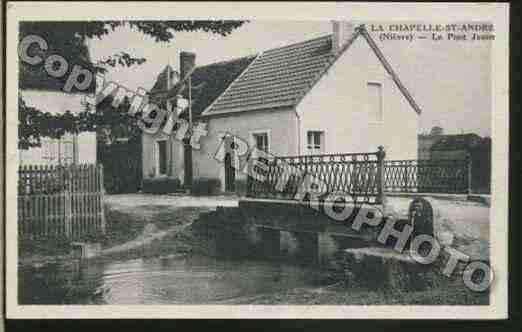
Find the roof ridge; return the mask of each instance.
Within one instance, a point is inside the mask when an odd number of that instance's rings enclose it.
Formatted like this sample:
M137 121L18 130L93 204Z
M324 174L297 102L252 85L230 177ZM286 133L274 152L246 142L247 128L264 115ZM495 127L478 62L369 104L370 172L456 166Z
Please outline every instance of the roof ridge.
M289 44L265 50L262 52L264 53L281 49L291 47L297 46L301 44L305 44L308 43L322 39L330 38L332 35L333 34L328 34L326 35L325 35L302 41Z
M199 66L195 66L191 74L192 75L196 69L199 69L215 65L221 65L226 64L240 60L245 59L256 58L262 54L268 52L290 47L294 47L298 45L313 42L317 40L331 38L332 33L324 35L302 41L278 47L273 48L256 53L245 56L234 58L232 59L219 61ZM171 66L171 69L177 71L174 67L169 64L167 64L160 72L157 79L153 86L156 84L160 76L166 72L167 67Z
M242 59L254 58L264 53L275 50L288 47L295 46L315 41L321 39L325 39L329 37L333 34L328 34L326 35L325 35L306 40L290 44L269 49L255 53L250 55L234 58L232 59L219 61L200 66L196 66L195 68L200 68L209 66L213 65L224 64L236 61Z
M223 105L231 103L228 93L233 90L244 77L247 77L258 63L267 57L278 56L277 54L284 54L300 48L320 48L322 44L331 40L331 34L327 34L295 43L285 45L260 52L254 60L245 69L230 85L202 114L204 116L214 114L218 114L227 113L227 111L223 112L221 109ZM242 94L249 95L250 99L254 98L258 100L264 99L256 95L255 98L252 94L246 93L252 86L252 84L248 84L248 87L243 87L245 88ZM288 105L296 98L292 97L284 101L284 105ZM270 70L269 77L281 71L275 70ZM300 74L298 79L308 79L305 75ZM261 73L258 73L248 78L258 77ZM274 101L277 105L282 106L281 101ZM313 59L308 59L302 63L304 64L309 62ZM322 61L329 62L330 56ZM263 70L264 72L268 68L273 66L269 66ZM316 69L322 68L323 64ZM251 105L246 108L254 107ZM267 76L266 72L263 76ZM311 58L318 58L315 56Z
M256 54L253 54L245 56L234 58L232 59L219 61L195 67L195 69L202 68L214 65L221 65L226 64L240 60L254 58L260 53Z

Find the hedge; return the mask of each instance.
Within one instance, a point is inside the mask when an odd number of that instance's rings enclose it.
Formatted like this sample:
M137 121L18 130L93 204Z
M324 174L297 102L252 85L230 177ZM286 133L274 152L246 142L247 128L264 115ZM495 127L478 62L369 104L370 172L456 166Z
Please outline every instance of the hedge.
M210 195L219 194L221 191L221 180L214 178L198 178L193 180L192 185L192 195Z
M181 184L179 178L165 177L158 178L149 178L143 179L143 185L142 190L144 193L163 194L175 192L181 189Z

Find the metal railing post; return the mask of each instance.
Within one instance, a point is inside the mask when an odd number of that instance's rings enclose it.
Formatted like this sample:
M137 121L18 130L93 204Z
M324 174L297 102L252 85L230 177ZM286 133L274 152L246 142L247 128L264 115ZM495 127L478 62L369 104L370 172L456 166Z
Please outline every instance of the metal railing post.
M252 198L253 196L252 194L253 190L252 185L253 187L253 181L252 177L253 171L253 157L252 153L250 153L247 160L247 172L246 197L248 197Z
M385 183L384 178L384 164L385 156L386 154L383 146L379 146L378 148L377 155L377 187L378 193L376 199L376 203L379 204L383 204L385 199L384 194L384 187Z

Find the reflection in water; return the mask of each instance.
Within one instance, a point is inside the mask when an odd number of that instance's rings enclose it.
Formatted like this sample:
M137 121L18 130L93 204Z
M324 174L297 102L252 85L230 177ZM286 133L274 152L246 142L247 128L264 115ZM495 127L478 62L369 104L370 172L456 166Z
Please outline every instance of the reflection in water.
M97 277L101 271L99 263L94 262L89 265L83 263L78 260L74 260L66 263L49 263L42 266L23 266L19 268L19 304L92 304L103 303L103 296L100 292L101 279Z
M220 301L237 299L241 297L273 292L285 289L320 283L320 272L305 268L275 262L235 260L192 255L184 256L179 255L111 262L100 262L92 261L87 264L76 261L63 264L48 264L39 268L20 268L20 304L208 304Z

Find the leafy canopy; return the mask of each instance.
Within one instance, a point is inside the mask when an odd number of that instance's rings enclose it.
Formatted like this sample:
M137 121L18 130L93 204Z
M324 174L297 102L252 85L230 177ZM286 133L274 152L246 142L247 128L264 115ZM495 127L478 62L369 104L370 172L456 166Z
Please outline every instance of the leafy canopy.
M157 42L171 42L175 37L176 32L187 31L201 31L226 36L243 25L246 21L221 20L205 21L184 20L186 21L82 21L54 22L50 21L26 22L20 22L20 40L26 36L32 34L38 35L46 40L49 46L48 54L54 53L61 55L70 62L88 64L95 72L105 73L108 67L122 66L127 67L144 63L147 59L134 56L126 52L121 51L92 64L85 40L96 38L101 39L112 32L117 28L127 26L136 31L152 38ZM99 108L108 112L93 111L87 108L79 114L72 114L69 110L61 114L52 114L47 110L40 110L34 107L29 107L21 97L19 103L19 128L18 132L20 149L27 149L34 146L40 146L42 137L59 138L66 133L76 133L84 131L94 131L98 128L104 127L110 132L119 132L123 127L130 128L134 126L131 119L123 112L129 103L123 103L113 115L108 114L111 107L108 103ZM45 79L41 68L20 62L21 81L24 75L36 77L39 81ZM136 134L132 129L130 134Z

